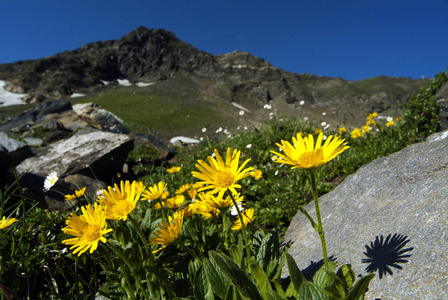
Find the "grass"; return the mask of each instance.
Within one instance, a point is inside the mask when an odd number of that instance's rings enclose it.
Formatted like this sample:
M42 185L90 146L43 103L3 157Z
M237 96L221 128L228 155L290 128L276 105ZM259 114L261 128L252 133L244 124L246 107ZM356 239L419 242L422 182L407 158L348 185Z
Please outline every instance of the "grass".
M66 236L61 231L70 213L79 213L79 207L72 212L54 212L38 205L36 199L26 198L17 182L0 190L0 216L15 217L20 220L9 227L0 230L0 289L16 298L34 298L57 299L63 298L84 299L100 293L115 299L128 297L142 298L139 289L129 290L130 275L134 275L146 285L163 289L161 281L171 280L167 286L167 290L172 289L177 296L184 297L208 292L236 299L226 289L216 290L215 282L211 282L212 275L222 283L229 279L217 277L220 272L212 273L219 261L231 264L224 255L231 256L235 263L232 268L247 271L248 261L243 259L245 251L241 237L230 230L227 237L231 242L228 248L220 238L220 231L224 226L216 219L201 220L200 216L187 224L181 234L185 237L183 245L169 247L155 256L157 265L150 259L151 255L144 252L144 242L135 230L136 226L127 222L109 224L113 230L114 247L120 246L129 259L129 266L125 265L102 242L97 251L77 257L72 254L61 242ZM291 219L297 212L299 205L308 203L312 198L309 178L305 172L274 163L269 150L278 150L277 144L283 139L288 141L299 132L313 135L317 124L300 122L287 118L270 120L250 131L235 133L232 137L218 140L206 139L194 147L178 147L175 159L155 164L152 158L158 155L150 148L137 148L129 157L136 169L147 171L132 179L140 180L148 187L162 180L168 183L171 194L182 185L196 181L191 174L198 159L206 159L216 148L222 155L228 147L241 150L241 161L251 159L247 166L262 170L263 176L259 180L249 177L242 180L240 192L244 197L247 208L255 208L255 220L250 232L254 239L255 259L264 258L261 244L278 243L274 252L279 255L279 243ZM353 139L348 131L340 133L351 147L329 163L319 168L317 174L317 192L321 195L330 191L345 178L376 158L391 154L436 132L437 116L434 109L433 95L448 79L444 72L412 99L398 124L388 127L381 123L374 125L371 131ZM152 116L157 124L164 123L156 116L168 105L177 104L183 107L183 115L187 114L188 106L179 96L167 95L154 97L134 94L132 88L120 91L94 95L81 101L94 101L130 123L153 122L148 118ZM162 217L160 212L150 207L147 201L141 201L133 216L142 227L145 238L153 235ZM181 166L181 172L167 175L166 168L170 166ZM166 111L167 115L175 118L184 116L173 111ZM195 261L189 254L192 248L201 258ZM238 271L244 280L252 286L252 277L245 277ZM259 261L261 267L272 266L270 262ZM150 108L159 108L158 112L151 115ZM250 276L260 274L260 270L256 269ZM338 131L325 131L326 136ZM158 290L147 290L157 295ZM202 120L200 115L193 115L197 119ZM264 276L258 283L266 282ZM161 272L154 276L154 269ZM272 235L280 235L274 241ZM153 265L144 265L149 260Z

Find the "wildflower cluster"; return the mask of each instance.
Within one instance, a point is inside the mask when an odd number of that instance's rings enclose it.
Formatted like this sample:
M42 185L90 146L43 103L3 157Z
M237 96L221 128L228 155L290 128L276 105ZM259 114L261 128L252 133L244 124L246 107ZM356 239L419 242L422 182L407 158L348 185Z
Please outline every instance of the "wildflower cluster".
M377 130L383 130L383 128L379 123L379 119L386 119L386 124L385 122L386 127L393 126L397 122L398 122L400 118L396 118L395 120L391 117L380 117L377 112L373 112L366 117L366 121L365 125L360 128L354 128L351 132L351 137L355 139L361 137L366 134L371 132L374 127L377 127ZM339 128L339 132L341 133L346 131L345 127L341 128Z

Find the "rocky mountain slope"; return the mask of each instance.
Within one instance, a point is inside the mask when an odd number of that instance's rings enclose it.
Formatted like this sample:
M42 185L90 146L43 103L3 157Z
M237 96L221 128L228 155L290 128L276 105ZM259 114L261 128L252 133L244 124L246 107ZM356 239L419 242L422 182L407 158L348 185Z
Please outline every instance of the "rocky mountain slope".
M10 91L27 94L26 101L31 103L70 97L73 93L93 94L117 87L117 79L127 79L131 82L162 83L171 90L181 90L186 88L194 90L194 98L190 101L204 101L216 105L231 102L247 107L254 113L253 117L255 121L259 116L258 112L266 103L275 104L276 114L294 116L305 114L311 118L316 117L327 110L330 122L332 117L340 124L355 124L368 113L374 111L394 114L410 95L426 84L428 80L416 80L405 78L378 77L354 82L336 78L319 77L314 75L290 73L273 66L266 61L245 52L236 51L222 55L212 55L199 50L175 37L173 33L163 30L157 30L140 27L117 40L103 41L88 44L73 51L68 51L40 59L0 65L0 79L8 82L6 89ZM298 105L302 100L306 103L305 107Z

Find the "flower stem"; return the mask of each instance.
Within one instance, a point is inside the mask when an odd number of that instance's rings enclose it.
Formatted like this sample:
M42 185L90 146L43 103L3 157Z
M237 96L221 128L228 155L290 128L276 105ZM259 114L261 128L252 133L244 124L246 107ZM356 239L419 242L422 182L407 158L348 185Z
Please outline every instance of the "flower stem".
M315 227L316 230L319 234L322 246L324 265L326 269L329 269L326 244L325 238L325 234L323 229L318 200L317 188L316 179L315 169L311 169L313 170L309 171L311 179L312 189L317 219L317 228Z
M106 245L118 255L127 266L131 269L132 275L133 275L135 279L135 283L138 285L141 290L143 294L145 299L151 299L147 293L146 289L143 287L140 280L135 273L135 271L129 261L121 250L113 245L112 243L106 243ZM125 275L125 279L127 276L125 270L125 268L123 268L123 271ZM128 283L129 285L129 281L127 279Z
M154 266L154 258L152 253L150 249L149 248L147 240L144 235L139 225L134 218L130 215L128 215L128 218L138 233L141 239L147 253L147 255L150 261L150 265L153 266Z
M239 218L241 222L243 237L245 241L247 256L248 254L248 260L250 264L251 256L250 246L246 233L246 227L244 223L243 217L238 205L234 197L230 191L230 196L236 208Z

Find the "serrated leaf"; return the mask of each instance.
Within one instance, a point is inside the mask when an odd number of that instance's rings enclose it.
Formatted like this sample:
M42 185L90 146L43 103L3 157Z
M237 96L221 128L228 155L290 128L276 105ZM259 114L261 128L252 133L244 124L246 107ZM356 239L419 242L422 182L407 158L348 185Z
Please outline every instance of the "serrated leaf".
M254 263L253 262L250 266L250 272L256 283L262 296L264 300L268 291L272 290L269 279L266 274L261 267Z
M267 300L287 300L285 299L287 298L283 297L276 292L272 290L270 291L268 291L265 298Z
M327 297L323 290L323 289L311 282L307 281L306 281L304 282L303 282L299 290L298 296L297 299L316 300L322 300L327 299Z
M144 231L148 229L151 226L152 218L151 210L149 208L147 211L146 209L145 215L143 219L140 224L141 229Z
M250 279L246 273L242 271L236 263L227 256L223 254L218 253L214 251L210 251L209 253L212 260L216 262L216 264L225 277L229 280L242 295L242 296L252 299L250 300L262 299L257 287Z
M356 279L356 276L353 270L352 269L350 264L346 264L348 265L342 265L339 269L337 273L338 278L340 279L345 286L347 290L351 288L354 283Z
M346 300L356 300L363 299L363 295L364 296L369 285L371 280L374 278L375 274L370 274L360 278L358 281L357 280L351 289L350 289L348 294L346 298Z
M209 259L205 259L204 262L204 270L208 280L212 286L213 292L221 298L225 298L227 290L229 285L223 277L216 264Z
M336 268L336 263L332 261L328 262L329 267L328 271L325 267L325 265L320 268L314 275L313 278L313 282L320 287L323 288L330 285L334 282L335 276L336 276L334 271Z
M306 280L302 273L297 266L297 265L293 257L288 253L286 253L286 259L291 281L296 291L299 291L300 287Z
M195 274L195 277L193 287L193 291L195 298L196 299L213 300L215 299L213 291L211 284L208 280L203 267L201 265L197 270Z

